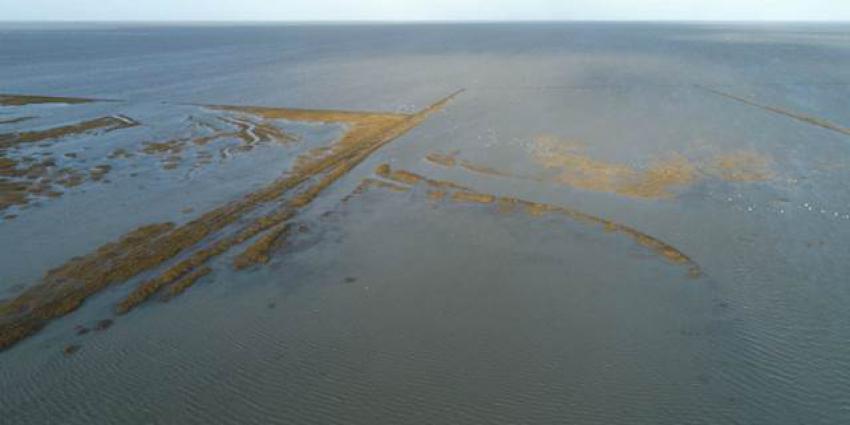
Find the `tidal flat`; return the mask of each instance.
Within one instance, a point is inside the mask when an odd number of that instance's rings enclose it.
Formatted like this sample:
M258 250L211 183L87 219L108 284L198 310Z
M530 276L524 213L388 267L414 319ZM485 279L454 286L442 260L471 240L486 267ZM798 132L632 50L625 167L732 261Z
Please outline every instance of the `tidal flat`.
M850 25L803 24L536 24L249 25L31 24L0 28L0 424L178 423L729 424L832 424L850 422L850 285L850 189Z

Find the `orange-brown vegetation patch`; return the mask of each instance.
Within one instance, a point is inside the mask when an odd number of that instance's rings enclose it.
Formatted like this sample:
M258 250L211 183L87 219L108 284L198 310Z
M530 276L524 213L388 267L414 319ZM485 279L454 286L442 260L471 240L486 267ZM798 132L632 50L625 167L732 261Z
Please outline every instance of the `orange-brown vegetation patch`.
M0 134L0 149L8 148L23 143L34 143L66 137L97 132L108 132L137 126L139 123L127 117L118 115L107 116L68 125L50 128L49 129Z
M166 299L170 299L182 293L193 285L201 278L212 272L212 270L208 267L205 266L194 270L190 273L184 276L166 288Z
M452 195L452 200L456 202L469 203L490 204L494 202L495 198L493 195L477 193L478 192L457 191Z
M443 190L429 190L428 193L428 197L433 201L440 201L444 199L447 193Z
M158 254L149 252L147 247L162 240L163 236L174 229L174 224L167 223L143 226L126 234L117 241L102 246L95 251L85 256L75 258L59 267L49 271L40 283L28 289L15 298L0 305L0 350L4 349L39 330L53 318L67 314L79 307L85 299L117 281L123 281L156 264L165 253Z
M58 185L68 188L80 185L88 179L99 182L111 170L111 166L103 164L90 169L87 176L83 171L69 168L56 169L56 165L53 159L45 159L39 162L29 161L23 168L18 161L2 156L4 152L0 151L0 211L15 205L27 205L33 197L56 197L61 196L62 192L56 190Z
M233 260L234 269L241 270L255 265L267 263L270 258L270 252L277 246L282 243L292 228L292 223L281 224L276 226L247 248Z
M703 275L700 266L684 253L672 246L652 236L626 225L585 213L575 209L548 204L528 201L510 197L503 197L477 192L470 189L456 189L451 198L465 202L489 204L495 203L499 211L504 213L518 211L522 211L531 216L537 217L549 214L558 214L588 225L600 226L604 231L615 232L628 236L640 245L645 247L670 262L686 267L690 276L695 278ZM433 187L447 187L446 182L432 180L423 176L414 174L414 175L418 177L417 182ZM378 167L379 175L391 176L398 172L391 169L387 163ZM407 174L413 174L408 172L403 172Z
M641 198L662 198L672 196L672 189L690 184L696 179L696 168L683 156L673 154L666 158L659 159L647 169L637 169L625 164L621 164L595 159L586 154L580 145L566 141L561 141L551 136L542 136L535 139L534 159L540 165L557 173L554 180L562 184L585 190L613 193L625 196Z
M60 104L80 104L98 101L99 100L95 99L64 97L38 96L25 95L0 94L0 105L5 106L21 106L33 104L62 103Z
M473 163L469 161L461 161L460 166L465 169L472 172L491 176L510 177L515 177L511 173L497 169L496 168Z
M40 329L50 321L76 309L90 296L110 285L123 282L145 271L158 267L182 254L186 258L170 266L159 275L142 283L115 307L118 313L126 313L166 287L202 269L209 260L250 239L284 223L291 218L297 209L307 206L322 191L378 149L416 126L451 100L456 93L415 114L378 114L332 111L308 111L268 108L218 107L224 109L258 114L270 118L331 122L339 119L349 124L349 131L321 157L302 158L293 170L278 180L242 198L205 213L200 217L179 227L169 224L146 226L121 238L118 242L108 244L80 260L74 260L48 273L42 281L10 301L0 304L0 349L8 347ZM260 206L278 202L283 195L306 184L306 188L282 207L253 220L228 236L219 237L202 248L198 246L246 216Z
M453 167L458 166L467 170L475 173L493 176L512 177L517 177L509 173L496 168L474 163L470 161L460 160L456 157L460 154L460 151L456 151L449 154L443 154L434 152L426 155L426 161L439 166L448 167Z
M351 194L356 195L363 193L371 188L376 187L400 193L402 193L410 191L410 186L397 184L397 183L371 178L365 178ZM347 200L350 197L346 197Z
M713 176L727 181L738 182L748 182L769 180L775 176L773 169L773 162L771 158L765 155L752 151L738 151L715 156L705 169L707 173Z
M0 178L0 211L1 211L13 205L24 205L28 203L30 185L26 183L13 181L5 178Z
M437 153L430 153L426 156L426 160L434 164L443 166L448 167L455 167L456 163L455 155L448 155Z
M423 179L420 175L403 170L392 170L389 164L382 164L375 168L375 174L386 179L409 186L423 181ZM430 186L436 188L466 190L467 188L449 181L432 179L428 179L426 183Z
M162 153L177 154L181 153L186 141L185 139L174 139L163 142L147 142L143 144L142 152L146 154L157 154Z
M194 120L194 128L202 128L213 131L212 133L194 137L180 137L161 142L145 142L141 152L150 155L160 155L165 156L162 161L162 169L171 170L176 169L182 161L180 155L190 143L196 146L203 146L214 141L224 139L235 139L240 143L235 146L228 146L221 149L221 156L225 157L232 153L251 151L257 144L272 142L287 144L297 141L296 137L287 133L275 126L267 119L255 121L246 117L218 117L221 121L234 130L223 130L201 121ZM211 163L211 154L200 154L196 165L205 165Z
M586 145L577 142L548 135L536 137L533 153L534 162L555 173L545 177L523 177L491 167L473 163L465 160L455 160L458 166L472 172L485 175L518 178L536 181L550 181L584 190L611 193L634 198L653 199L672 197L675 189L689 186L702 177L707 176L735 182L746 182L766 180L774 176L771 158L751 151L738 151L720 155L705 161L699 166L680 154L673 153L657 158L646 167L638 168L625 164L615 163L593 158L586 153Z

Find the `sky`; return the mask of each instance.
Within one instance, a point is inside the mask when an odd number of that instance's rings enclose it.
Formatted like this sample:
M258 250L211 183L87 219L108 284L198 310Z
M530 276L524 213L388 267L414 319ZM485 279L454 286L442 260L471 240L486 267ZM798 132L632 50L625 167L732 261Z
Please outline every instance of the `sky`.
M197 21L247 20L252 21L325 21L354 20L364 21L477 20L666 20L801 21L850 21L850 0L379 0L0 0L0 21L84 20Z

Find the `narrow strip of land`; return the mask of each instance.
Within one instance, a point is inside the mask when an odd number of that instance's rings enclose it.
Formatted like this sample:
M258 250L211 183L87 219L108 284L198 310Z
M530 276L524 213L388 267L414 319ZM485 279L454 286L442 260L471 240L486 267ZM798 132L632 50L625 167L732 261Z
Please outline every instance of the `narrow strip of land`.
M303 112L280 108L227 108L268 118L285 117L301 121L345 122L349 130L336 142L319 153L306 153L285 176L242 198L219 207L182 226L166 223L143 226L85 256L76 258L48 272L41 281L10 301L0 304L0 350L7 348L40 330L50 322L77 309L90 297L112 285L124 282L146 271L167 267L161 273L137 286L116 308L117 314L126 313L164 290L168 297L180 294L209 272L207 262L236 246L258 237L257 246L246 254L245 259L249 263L257 257L261 263L267 240L271 239L270 245L277 241L276 232L300 209L307 207L319 194L381 147L416 127L433 113L442 109L458 92L444 98L415 114L378 114L332 111L325 115L318 111ZM249 217L261 206L272 207L271 211L258 217ZM296 191L295 196L284 198L291 191Z
M831 122L825 119L795 111L782 108L775 106L760 103L753 100L729 93L703 86L697 85L697 87L714 94L723 97L754 107L791 118L804 123L826 129L846 135L850 135L850 129Z
M393 170L387 163L377 167L376 174L394 185L405 185L410 187L422 183L430 187L429 198L435 200L450 199L456 203L491 204L505 212L521 210L532 216L540 216L548 214L558 214L588 225L601 226L603 230L622 234L630 237L638 244L647 248L672 263L686 267L690 276L696 278L703 274L701 267L687 255L673 246L659 239L627 225L593 215L571 208L478 192L446 180L436 180L403 170ZM386 188L386 185L377 184L372 180L366 179L354 193L360 193L371 188Z

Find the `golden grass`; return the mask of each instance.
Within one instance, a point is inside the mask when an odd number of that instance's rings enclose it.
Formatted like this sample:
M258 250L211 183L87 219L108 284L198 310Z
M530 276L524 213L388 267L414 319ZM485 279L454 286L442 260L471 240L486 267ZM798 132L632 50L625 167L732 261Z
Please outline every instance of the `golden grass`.
M45 130L27 131L14 133L0 134L0 149L8 148L23 143L35 143L65 137L90 133L97 131L108 132L137 126L139 123L127 117L121 116L107 116L68 125L50 128Z
M212 270L208 267L204 266L195 270L176 281L167 287L165 294L166 300L170 299L181 294L196 283L201 278L209 274Z
M498 211L502 213L509 213L517 211L522 211L533 217L539 217L549 214L556 214L567 217L581 223L600 227L604 231L620 233L629 237L638 244L652 251L669 262L687 267L689 276L695 278L701 276L702 272L700 266L684 253L672 246L652 236L626 225L582 212L576 209L529 201L511 197L501 197L494 195L482 193L455 185L450 182L435 180L402 170L392 170L388 164L384 164L378 167L379 174L383 177L401 174L417 176L415 184L426 184L432 189L439 187L441 191L447 188L453 188L452 199L461 202L485 204L494 204ZM447 195L443 192L440 198Z
M36 96L30 95L22 95L0 94L0 105L5 106L21 106L33 104L62 103L60 104L81 104L94 102L99 100L93 99L66 97Z
M434 164L447 167L455 167L456 163L455 155L448 155L437 153L430 153L426 156L426 160Z
M80 259L73 260L49 272L40 282L13 299L0 305L0 350L8 347L39 330L50 321L77 309L87 298L110 285L123 282L140 273L162 265L180 254L188 252L201 242L244 217L259 206L277 201L285 194L306 184L305 188L282 207L253 220L234 234L216 240L204 248L196 250L155 277L142 283L115 307L118 314L125 314L171 284L178 288L189 286L209 260L250 239L284 223L292 217L297 209L308 206L316 196L378 149L418 125L431 114L439 110L458 93L454 93L418 113L409 115L263 108L218 107L224 109L258 114L265 117L330 122L342 120L349 124L349 131L321 157L308 156L284 177L240 199L219 207L184 225L177 227L169 223L142 227Z
M483 194L475 192L459 191L453 193L452 199L454 202L467 203L490 204L494 202L495 198L493 195Z
M288 223L276 226L260 238L246 249L234 259L233 263L234 269L241 270L255 265L267 263L270 258L270 253L275 246L283 242L291 230L293 224Z

